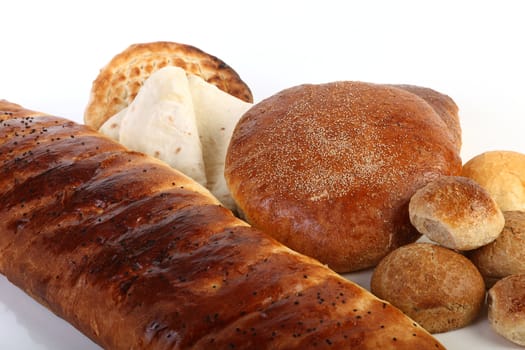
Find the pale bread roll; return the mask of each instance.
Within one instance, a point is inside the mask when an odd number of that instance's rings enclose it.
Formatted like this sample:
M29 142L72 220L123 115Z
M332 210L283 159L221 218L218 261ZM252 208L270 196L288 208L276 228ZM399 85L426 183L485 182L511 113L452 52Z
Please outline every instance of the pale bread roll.
M506 277L497 282L488 292L488 317L491 327L499 334L511 341L525 347L525 274L519 274Z
M502 211L525 211L525 154L513 151L489 151L476 156L463 165L462 175L473 179L477 182L489 192L495 200Z
M166 66L174 66L182 68L188 73L200 76L209 83L217 86L222 90L247 102L252 102L253 98L250 89L233 69L221 60L193 46L172 42L151 42L134 44L118 54L102 69L93 83L88 104L85 111L84 120L86 124L97 129L108 119L130 104L134 99L145 80L154 72Z
M160 71L156 71L148 78L128 109L120 127L119 141L128 148L146 153L165 162L174 168L182 172L204 186L206 185L206 177L201 145L194 112L192 99L185 70L175 67L167 67Z
M432 240L448 248L460 250L471 250L487 244L495 240L501 232L505 221L502 213L488 192L474 181L468 178L456 176L444 176L433 181L418 190L412 197L409 204L409 213L411 222L417 230Z
M373 272L371 283L371 290L373 294L391 303L400 309L431 333L439 333L461 328L471 323L478 315L484 302L485 296L485 287L482 276L473 264L464 256L449 249L430 243L413 243L394 250L381 261Z
M525 212L515 211L503 212L505 219L505 225L501 233L496 240L469 253L468 256L477 267L485 279L488 286L492 286L497 280L512 274L525 274Z

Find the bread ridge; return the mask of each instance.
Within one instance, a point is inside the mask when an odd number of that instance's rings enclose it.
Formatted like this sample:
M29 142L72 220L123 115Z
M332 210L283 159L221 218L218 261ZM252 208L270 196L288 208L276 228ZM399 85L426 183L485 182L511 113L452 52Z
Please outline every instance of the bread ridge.
M244 349L336 348L375 349L443 349L438 341L398 310L312 259L294 252L240 220L222 206L202 187L189 178L148 156L128 150L90 128L67 120L30 111L0 100L0 159L6 187L0 188L0 271L12 282L56 314L69 322L105 349L229 348Z

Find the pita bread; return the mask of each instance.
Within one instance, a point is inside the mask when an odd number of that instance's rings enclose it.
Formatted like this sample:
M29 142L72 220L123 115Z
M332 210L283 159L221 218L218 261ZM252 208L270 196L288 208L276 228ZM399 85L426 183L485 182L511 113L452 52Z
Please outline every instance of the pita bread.
M203 154L206 171L207 183L206 187L219 199L223 205L231 209L235 208L235 203L226 184L224 173L225 160L228 146L235 126L240 118L252 105L252 104L240 100L222 91L213 85L207 83L200 77L193 75L188 75L188 81L193 103Z
M253 97L249 88L234 70L221 60L204 52L196 47L172 42L153 42L132 45L122 52L118 54L102 69L93 83L89 101L84 114L84 122L98 130L103 123L131 103L146 79L155 71L166 66L176 66L182 68L187 72L201 77L206 81L216 86L220 89L246 102L253 102Z
M131 149L145 153L163 161L193 179L201 185L206 186L206 177L201 145L193 105L192 98L185 71L176 67L166 67L165 69L154 72L146 81L136 97L129 106L125 115L121 121L119 139L120 143Z
M238 120L253 104L245 102L224 92L215 86L192 74L188 74L180 67L165 67L149 76L133 102L105 122L99 131L131 149L149 154L162 160L204 185L226 207L232 209L236 208L224 178L224 164L228 145L234 128ZM174 149L184 150L179 153L173 152Z

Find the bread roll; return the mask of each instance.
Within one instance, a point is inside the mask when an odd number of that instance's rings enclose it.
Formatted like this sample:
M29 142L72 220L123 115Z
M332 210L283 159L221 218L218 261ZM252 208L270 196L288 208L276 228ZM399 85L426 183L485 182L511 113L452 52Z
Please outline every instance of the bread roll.
M505 225L501 233L496 240L489 244L481 247L468 253L468 256L477 267L485 279L488 286L492 286L497 280L512 274L525 274L525 212L515 211L503 212L505 219Z
M495 240L502 231L505 221L502 213L488 192L473 180L463 177L449 177L443 176L429 183L417 191L410 200L409 207L409 213L411 222L417 229L431 240L451 249L462 250L471 250L487 244Z
M130 104L134 99L145 80L155 71L166 66L176 66L182 68L187 72L201 77L208 82L215 85L222 90L246 102L253 102L253 97L249 88L234 70L220 59L192 46L173 42L150 42L132 45L112 58L110 62L104 67L100 71L92 86L89 102L84 115L84 120L86 124L91 126L98 130L104 122Z
M481 154L474 157L464 164L462 175L471 178L477 182L488 191L495 200L502 211L525 211L525 154L520 153L513 151L490 151Z
M520 274L518 275L510 275L498 281L488 292L488 318L492 328L499 334L511 341L525 347L525 275Z
M430 243L413 243L397 249L385 257L374 270L371 281L371 291L378 297L388 301L403 311L431 333L438 333L460 328L469 324L478 316L485 299L485 287L482 276L473 264L462 255L446 248Z
M0 271L13 283L106 349L299 349L320 348L349 349L443 349L440 343L400 311L312 259L294 252L238 219L197 183L161 162L138 152L133 152L88 127L63 119L27 110L0 100L0 161L3 167L0 182Z
M245 113L235 128L226 158L225 177L233 197L249 223L271 234L292 249L314 257L339 272L355 271L376 265L382 257L397 247L417 240L421 235L409 224L408 203L415 190L441 175L458 175L461 169L461 162L454 139L443 120L428 103L417 95L396 87L357 82L335 82L321 85L302 85L285 90L257 104Z

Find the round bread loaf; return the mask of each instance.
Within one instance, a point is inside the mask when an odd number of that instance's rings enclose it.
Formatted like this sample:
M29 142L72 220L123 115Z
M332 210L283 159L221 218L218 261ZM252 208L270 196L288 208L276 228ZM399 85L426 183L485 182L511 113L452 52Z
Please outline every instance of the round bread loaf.
M489 322L494 330L499 334L511 341L520 345L525 346L525 274L506 276L496 283L488 292L488 316Z
M424 328L431 333L438 333L460 328L469 324L478 316L485 299L485 287L482 276L473 264L464 256L447 248L429 243L414 243L399 248L388 255L379 263L373 273L371 281L371 291L377 296L389 302L400 309Z
M464 164L462 175L473 179L483 187L488 190L502 211L525 211L525 154L512 151L489 151L476 156Z
M417 229L431 240L451 249L462 250L471 250L487 244L495 240L502 231L505 221L502 213L488 192L473 180L465 177L455 176L443 176L429 183L417 191L411 199L409 205L409 213L411 222Z
M505 219L505 224L503 230L496 240L489 244L481 247L468 253L468 256L477 267L485 279L487 285L491 286L498 280L509 275L516 274L525 274L525 212L515 211L503 212Z
M319 260L338 272L348 272L375 266L381 258L394 249L418 239L420 235L409 222L408 203L415 190L441 175L457 175L462 169L456 141L440 116L426 101L417 95L397 87L359 82L334 82L320 85L303 85L287 89L255 105L242 116L233 133L225 162L225 176L233 198L249 223L265 231L293 249Z
M458 107L450 97L446 95L438 93L434 90L429 88L413 85L404 84L400 85L391 85L406 90L417 95L422 98L431 105L447 126L451 133L454 143L459 151L461 148L462 141L460 124L458 114Z

